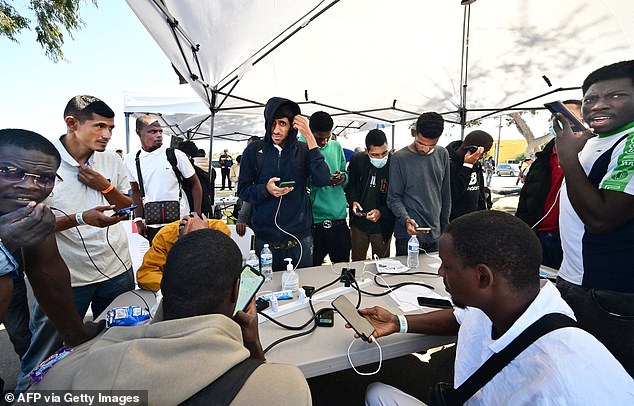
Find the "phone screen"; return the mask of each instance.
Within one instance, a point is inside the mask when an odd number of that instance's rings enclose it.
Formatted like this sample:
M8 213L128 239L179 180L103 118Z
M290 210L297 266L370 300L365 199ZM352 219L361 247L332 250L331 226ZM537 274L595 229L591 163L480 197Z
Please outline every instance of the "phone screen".
M369 321L359 314L357 310L354 306L345 296L341 295L334 300L331 304L341 315L347 323L349 323L354 330L364 341L368 341L369 337L371 336L375 329Z
M241 310L245 311L248 305L263 283L266 278L249 265L245 265L242 270L240 278L240 283L236 307L234 314Z
M545 103L544 106L557 118L556 114L560 113L570 122L572 130L576 132L583 131L587 129L581 121L560 101L554 101L556 102Z

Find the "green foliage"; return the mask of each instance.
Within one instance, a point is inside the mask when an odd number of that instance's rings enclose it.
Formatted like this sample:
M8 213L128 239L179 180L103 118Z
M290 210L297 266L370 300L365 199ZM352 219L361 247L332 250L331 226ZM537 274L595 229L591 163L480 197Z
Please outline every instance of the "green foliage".
M64 35L66 34L73 38L73 32L82 28L84 23L79 16L80 6L89 0L29 0L28 12L32 17L28 18L21 14L10 4L11 0L0 0L0 35L17 42L15 36L24 29L34 30L36 34L36 41L42 46L47 57L55 63L65 59L62 48L64 44ZM97 7L98 0L90 0Z

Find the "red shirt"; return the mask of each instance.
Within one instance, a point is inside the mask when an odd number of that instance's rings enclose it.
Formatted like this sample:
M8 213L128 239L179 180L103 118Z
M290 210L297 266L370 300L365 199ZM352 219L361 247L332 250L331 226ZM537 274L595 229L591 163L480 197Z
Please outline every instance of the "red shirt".
M542 211L542 216L544 216L553 205L553 207L549 214L538 224L538 231L555 231L559 230L558 217L559 219L559 199L558 194L564 177L563 172L558 162L558 158L555 145L553 148L550 158L551 179L549 191Z

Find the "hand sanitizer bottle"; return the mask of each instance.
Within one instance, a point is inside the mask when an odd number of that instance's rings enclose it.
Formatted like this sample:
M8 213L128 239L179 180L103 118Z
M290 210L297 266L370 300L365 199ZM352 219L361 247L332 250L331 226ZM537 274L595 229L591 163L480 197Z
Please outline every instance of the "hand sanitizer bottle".
M282 290L290 290L294 292L298 291L299 285L299 279L298 275L294 269L292 263L292 258L285 258L284 260L288 262L286 266L286 270L282 276Z

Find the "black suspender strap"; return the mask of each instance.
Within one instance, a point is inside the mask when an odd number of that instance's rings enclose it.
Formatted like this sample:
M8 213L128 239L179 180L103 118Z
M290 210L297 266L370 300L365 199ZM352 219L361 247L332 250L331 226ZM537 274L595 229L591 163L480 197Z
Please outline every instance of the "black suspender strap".
M446 401L448 405L462 405L469 399L507 365L529 346L542 336L554 330L566 327L576 327L577 325L573 319L561 313L551 313L545 315L531 325L515 338L511 343L498 353L493 354L489 359L460 386L453 391L446 393L447 396Z
M139 157L141 152L141 150L139 150L136 155L135 160L137 172L137 176L140 192L141 198L142 200L145 196L145 195L142 176L140 165L140 161Z
M250 376L264 361L252 358L251 357L234 366L213 382L180 404L183 405L191 406L198 405L205 405L224 406L230 404L241 389L246 381Z

